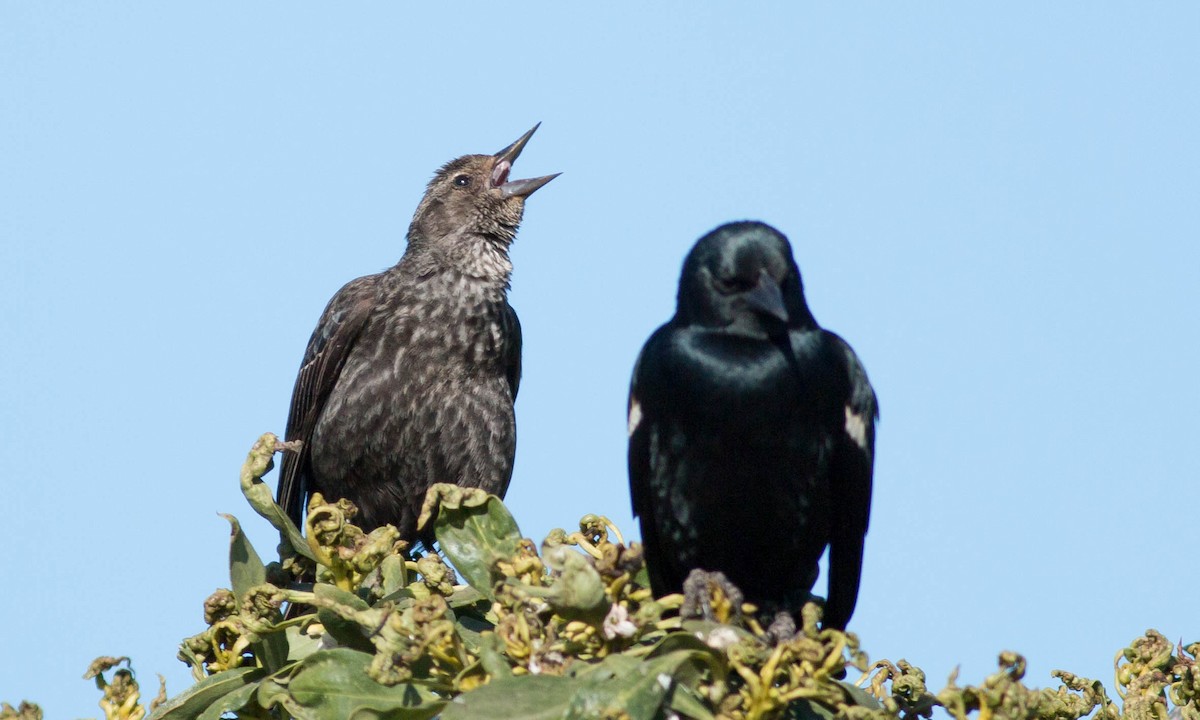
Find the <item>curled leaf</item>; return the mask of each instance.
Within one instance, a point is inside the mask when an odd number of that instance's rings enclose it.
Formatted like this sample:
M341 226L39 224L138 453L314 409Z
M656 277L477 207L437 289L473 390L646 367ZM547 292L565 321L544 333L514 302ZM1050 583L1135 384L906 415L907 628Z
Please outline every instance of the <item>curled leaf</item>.
M253 509L279 531L282 542L295 553L314 561L316 560L300 532L281 507L276 504L269 488L262 480L263 476L273 468L273 455L281 447L278 438L272 433L264 433L253 445L241 470L240 481L242 492Z

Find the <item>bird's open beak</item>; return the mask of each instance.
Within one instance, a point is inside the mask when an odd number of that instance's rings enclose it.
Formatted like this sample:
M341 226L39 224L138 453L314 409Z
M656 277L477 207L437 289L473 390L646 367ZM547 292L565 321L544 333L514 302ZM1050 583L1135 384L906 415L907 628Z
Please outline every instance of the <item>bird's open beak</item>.
M785 323L789 322L788 314L779 284L770 276L766 270L762 268L759 280L755 287L745 294L747 304L754 310L775 318Z
M562 173L534 178L509 181L508 178L513 162L517 159L527 143L539 126L540 122L514 142L494 155L496 161L491 178L492 186L499 189L503 197L510 197L514 196L527 197Z

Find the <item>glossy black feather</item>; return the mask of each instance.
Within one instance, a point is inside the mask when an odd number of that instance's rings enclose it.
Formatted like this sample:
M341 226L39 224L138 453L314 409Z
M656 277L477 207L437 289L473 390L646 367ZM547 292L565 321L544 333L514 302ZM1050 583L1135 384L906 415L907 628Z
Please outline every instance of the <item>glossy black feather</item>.
M649 338L635 367L630 400L629 470L634 513L640 520L648 570L656 595L679 591L692 568L723 572L761 609L798 611L817 579L819 557L830 546L831 566L825 625L845 628L856 603L870 504L876 398L861 364L844 340L818 326L807 307L798 270L786 237L762 223L735 223L718 228L700 240L685 260L676 315Z
M318 491L329 501L347 497L360 508L355 523L369 530L386 523L397 525L403 539L433 542L428 532L418 536L416 522L426 490L437 481L475 487L504 496L512 474L516 437L513 406L520 380L522 338L519 320L506 299L512 267L507 254L523 214L525 198L553 177L508 181L508 170L533 131L495 155L469 155L447 163L432 179L409 228L407 252L393 268L348 282L328 303L308 344L294 388L285 439L301 441L301 450L284 455L277 498L294 522L301 525L309 496Z

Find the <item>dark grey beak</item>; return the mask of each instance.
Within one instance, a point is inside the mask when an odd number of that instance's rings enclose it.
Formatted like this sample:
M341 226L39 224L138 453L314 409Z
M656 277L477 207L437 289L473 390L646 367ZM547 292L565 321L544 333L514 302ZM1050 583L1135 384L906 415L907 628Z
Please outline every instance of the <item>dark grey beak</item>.
M764 268L760 272L759 280L754 288L746 292L745 296L748 306L754 310L775 318L784 323L788 322L788 313L785 305L780 287Z
M534 178L509 181L508 176L514 161L518 158L528 141L540 126L540 122L507 147L495 154L496 161L492 174L492 185L501 191L503 197L510 197L514 196L527 197L562 173Z
M539 122L510 145L495 154L497 161L508 161L510 165L517 159L529 140L540 126Z
M517 180L504 183L499 187L504 197L516 196L527 197L540 188L561 174L562 173L556 173L551 175L528 179Z

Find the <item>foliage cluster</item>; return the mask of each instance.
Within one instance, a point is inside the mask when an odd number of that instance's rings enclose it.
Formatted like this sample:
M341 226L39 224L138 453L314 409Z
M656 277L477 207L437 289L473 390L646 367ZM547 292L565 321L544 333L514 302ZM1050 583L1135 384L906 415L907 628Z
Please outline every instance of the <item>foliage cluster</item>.
M577 531L554 530L539 548L524 537L499 498L449 485L437 485L426 500L422 522L431 522L444 555L411 553L391 526L365 533L353 524L354 507L313 497L303 536L284 514L261 479L282 445L268 433L252 447L240 479L247 500L280 531L280 562L264 563L231 515L230 588L217 591L204 602L205 631L182 641L179 657L191 667L197 683L169 701L161 690L150 720L209 720L236 718L513 720L520 718L752 720L774 718L889 720L930 717L938 706L955 718L1073 720L1092 714L1102 720L1200 719L1200 643L1177 647L1151 630L1116 656L1116 686L1124 707L1110 699L1102 683L1056 670L1059 688L1033 690L1022 683L1026 661L1016 653L1001 653L998 671L976 686L959 686L954 675L937 694L928 690L924 672L904 661L869 663L854 634L819 628L820 603L807 604L795 635L778 639L761 626L751 605L739 605L714 584L709 588L707 618L688 617L681 596L652 597L638 543L628 543L603 516L584 516ZM140 720L145 716L136 680L127 668L118 669L109 683L103 674L127 659L101 657L88 671L104 694L101 705L108 720ZM18 710L3 704L0 720L39 720L41 710L24 702ZM851 668L862 674L856 685L841 680Z

